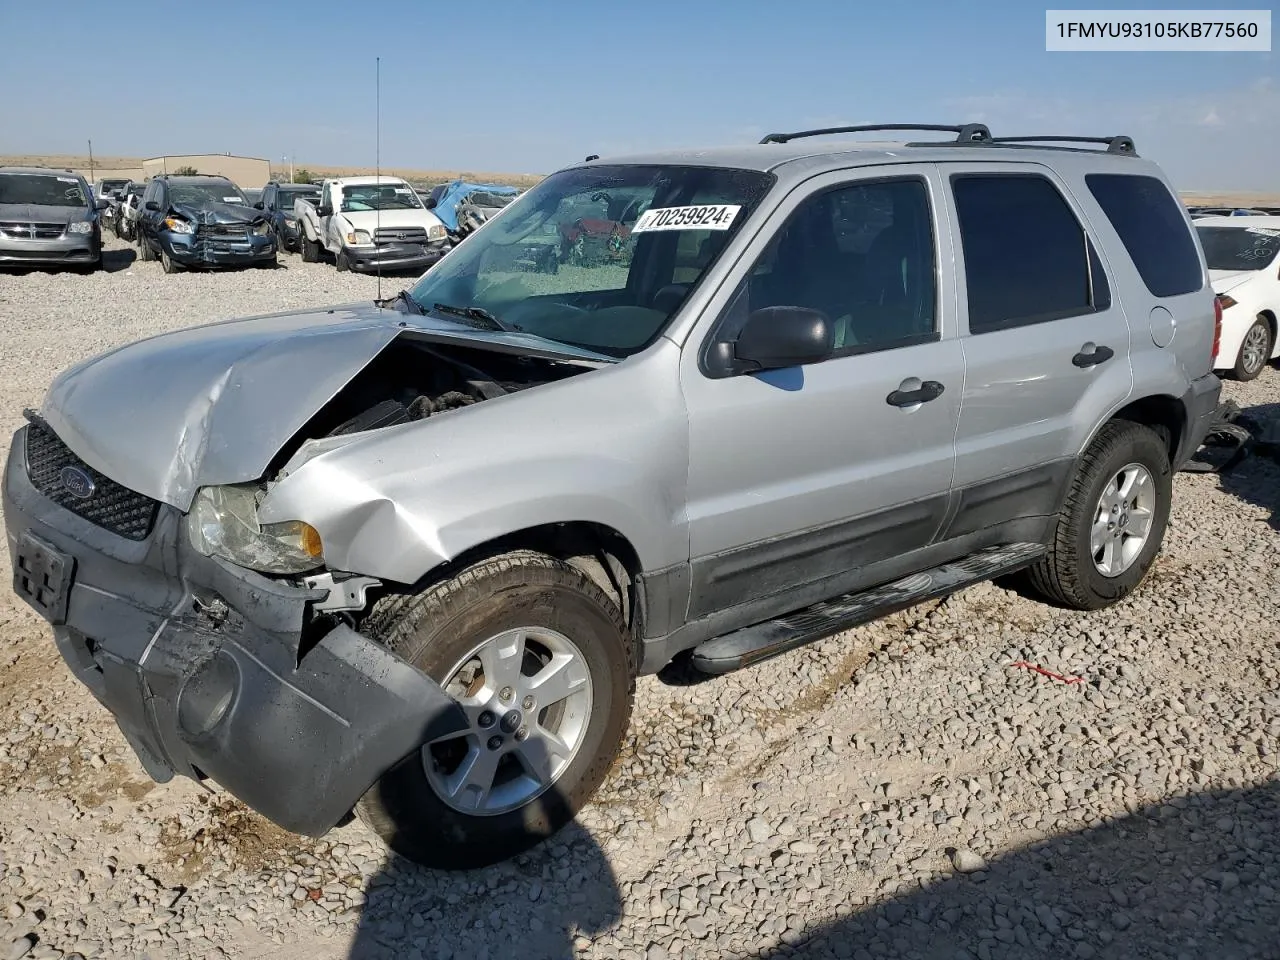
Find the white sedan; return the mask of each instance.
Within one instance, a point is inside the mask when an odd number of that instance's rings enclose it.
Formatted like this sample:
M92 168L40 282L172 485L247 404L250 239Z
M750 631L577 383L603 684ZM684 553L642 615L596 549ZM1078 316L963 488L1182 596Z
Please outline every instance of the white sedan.
M1231 371L1238 380L1251 380L1257 377L1269 361L1280 354L1280 344L1277 337L1277 319L1280 315L1280 275L1277 255L1280 251L1280 216L1216 216L1196 220L1194 225L1206 257L1212 287L1224 309L1219 351L1214 360L1214 369Z

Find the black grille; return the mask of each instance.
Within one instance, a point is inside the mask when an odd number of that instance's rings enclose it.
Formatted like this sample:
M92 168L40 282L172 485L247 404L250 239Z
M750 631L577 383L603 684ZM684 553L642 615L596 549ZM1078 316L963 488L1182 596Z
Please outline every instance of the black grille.
M45 240L62 238L67 224L55 223L12 222L0 222L0 234L9 239L38 239Z
M420 227L406 227L392 228L388 227L375 230L374 240L377 244L401 242L423 244L427 243L427 231Z
M32 419L27 428L25 444L28 475L32 483L43 495L81 517L115 534L136 541L144 540L151 532L160 504L156 501L129 489L104 476L81 460L42 422ZM89 477L92 482L90 495L82 497L72 493L63 477L68 468Z
M245 239L249 233L249 226L241 224L207 224L199 226L199 235L204 238L224 240Z

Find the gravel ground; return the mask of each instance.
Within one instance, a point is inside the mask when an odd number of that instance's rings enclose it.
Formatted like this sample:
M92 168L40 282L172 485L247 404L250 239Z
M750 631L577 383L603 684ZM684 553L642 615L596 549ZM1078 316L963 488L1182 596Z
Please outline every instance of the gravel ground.
M629 746L597 800L555 841L498 868L444 876L387 856L358 821L314 842L284 834L224 795L184 782L153 786L106 714L63 668L41 623L5 589L0 604L0 958L437 958L494 956L514 945L528 958L582 956L652 960L713 956L982 958L1280 958L1280 632L1274 622L1280 575L1280 465L1256 457L1229 476L1179 474L1166 550L1143 591L1121 607L1090 615L1051 609L996 585L982 585L731 676L704 682L678 672L642 679ZM280 270L168 277L115 244L106 274L0 276L0 347L9 375L0 382L0 423L6 437L60 368L115 344L198 321L369 297L375 281L286 257ZM1280 411L1280 371L1226 386L1245 408ZM1069 683L1011 665L1019 660L1082 682Z

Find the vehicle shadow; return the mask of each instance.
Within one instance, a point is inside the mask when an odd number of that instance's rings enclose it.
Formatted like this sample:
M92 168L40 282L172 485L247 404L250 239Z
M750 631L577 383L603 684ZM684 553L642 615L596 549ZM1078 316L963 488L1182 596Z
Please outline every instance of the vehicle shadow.
M1243 408L1237 423L1247 428L1254 437L1249 455L1227 472L1219 475L1221 489L1252 505L1271 511L1267 523L1274 529L1280 532L1280 403L1269 403Z
M129 268L138 259L136 249L131 248L117 248L104 250L102 256L102 271L110 273L118 272Z
M575 821L541 844L510 860L483 869L449 872L424 868L392 853L366 886L366 901L348 953L349 960L453 960L512 954L527 960L568 960L580 954L574 943L576 937L592 937L616 925L622 917L622 899L609 860L587 830Z
M997 859L978 872L957 874L829 924L788 936L782 945L752 956L819 958L909 957L924 960L1025 960L1029 958L1176 958L1226 960L1280 959L1280 866L1275 851L1280 840L1280 782L1258 788L1174 797L1096 827L1033 845Z

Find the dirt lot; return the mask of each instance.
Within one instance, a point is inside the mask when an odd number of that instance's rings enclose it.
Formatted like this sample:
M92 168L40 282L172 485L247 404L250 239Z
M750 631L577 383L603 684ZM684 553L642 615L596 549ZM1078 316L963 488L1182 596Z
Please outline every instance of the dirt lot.
M1088 615L1051 609L995 585L980 586L728 677L697 683L680 673L641 681L631 740L596 803L551 844L494 869L443 876L386 856L357 821L316 842L284 834L227 797L186 782L151 784L106 714L61 664L42 622L6 590L0 591L0 959L28 957L471 958L519 950L523 957L681 958L727 956L1022 958L1280 958L1280 631L1275 622L1280 583L1280 465L1258 457L1229 476L1179 474L1166 550L1144 590L1120 608ZM288 257L277 271L167 276L116 244L100 275L0 275L0 429L5 441L57 371L100 350L155 332L213 319L370 297L375 281ZM1269 370L1254 384L1228 384L1227 393L1264 418L1280 413L1280 372ZM1037 673L1015 664L1034 664L1075 683Z

